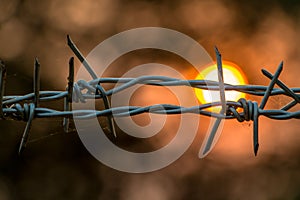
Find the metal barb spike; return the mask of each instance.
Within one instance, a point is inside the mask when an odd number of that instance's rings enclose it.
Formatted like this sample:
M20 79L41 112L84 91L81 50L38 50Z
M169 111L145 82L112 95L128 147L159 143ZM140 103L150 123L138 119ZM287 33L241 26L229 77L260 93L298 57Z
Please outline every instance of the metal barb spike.
M39 98L40 93L39 95L40 87L40 64L37 58L35 58L34 65L34 74L33 83L34 97L34 101L35 107L38 107L39 103L39 100L40 96Z
M21 139L20 145L18 150L18 154L21 155L26 146L28 140L31 127L33 119L34 119L35 111L35 106L32 102L29 106L28 113L29 111L28 115L29 115L25 129Z
M267 88L267 89L261 102L259 108L262 109L264 108L269 97L276 83L279 76L282 71L283 67L283 62L281 62L276 71L274 75L271 80L271 81L268 87ZM264 73L264 70L262 70L262 73Z
M69 61L69 71L68 82L67 91L67 95L64 99L64 111L71 111L72 109L72 98L73 94L74 76L74 57L71 57ZM64 131L67 132L69 131L69 118L65 117L63 120L63 123Z
M257 102L253 102L253 148L255 156L257 155L259 145L258 130L258 122L259 112L259 108Z
M99 91L102 97L105 108L106 109L110 109L110 104L108 100L108 97L107 97L105 89L101 86L100 82L98 82L98 84L96 86L96 95L97 95ZM110 129L110 130L113 134L116 139L117 136L114 125L114 121L112 115L108 115L107 118Z
M291 90L291 89L278 79L275 80L277 81L275 81L278 86L284 90L287 94L291 96L294 100L282 108L280 109L282 110L286 110L286 111L290 109L290 108L294 106L298 103L300 103L300 99L296 93ZM273 76L271 73L264 69L262 69L262 73L267 77L272 80L273 79L275 75Z
M259 109L263 110L274 87L283 69L283 62L281 62L278 67L274 75L273 77L272 75L271 81L267 89L259 106L258 108L256 101L255 103L254 101L253 107L254 111L253 120L254 125L253 130L253 145L255 157L257 154L259 146L259 141L258 143L259 138L258 133L258 125ZM265 74L264 72L267 70L262 70L262 73Z
M226 100L225 95L224 82L223 71L222 64L222 60L221 55L217 47L215 47L216 56L217 60L218 76L220 96L220 98L222 105L222 112L223 112L222 114L226 113Z
M3 99L5 91L6 74L6 68L3 62L1 60L0 62L0 106L1 104L0 113L0 118L3 118L4 117L3 110Z
M222 107L222 108L219 114L221 115L225 115L226 111L226 103L225 92L223 75L222 62L221 54L220 53L217 47L215 47L216 58L217 60L218 78L218 82L219 86L220 96ZM215 144L214 140L215 140L219 127L222 121L222 119L221 117L217 117L209 134L206 140L205 141L204 146L200 148L199 157L201 158L208 154L209 152L212 148L213 144Z
M70 48L79 60L84 66L93 79L97 79L97 76L88 62L79 50L75 44L71 39L69 35L67 35L67 43Z

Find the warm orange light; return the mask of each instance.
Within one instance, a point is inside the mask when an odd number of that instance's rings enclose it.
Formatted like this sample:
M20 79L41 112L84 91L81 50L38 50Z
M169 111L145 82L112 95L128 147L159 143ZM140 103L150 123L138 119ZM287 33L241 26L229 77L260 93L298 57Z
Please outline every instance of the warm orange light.
M240 68L235 64L227 61L223 61L222 64L223 68L223 72L224 82L233 85L243 85L247 83L247 81L246 77ZM220 101L220 95L219 91L204 90L200 89L195 89L195 92L198 99L202 104ZM215 62L214 64L210 65L203 69L200 73L196 78L198 80L209 80L218 81L217 66ZM225 94L226 100L235 101L236 101L241 98L245 98L245 94L235 91L225 91Z

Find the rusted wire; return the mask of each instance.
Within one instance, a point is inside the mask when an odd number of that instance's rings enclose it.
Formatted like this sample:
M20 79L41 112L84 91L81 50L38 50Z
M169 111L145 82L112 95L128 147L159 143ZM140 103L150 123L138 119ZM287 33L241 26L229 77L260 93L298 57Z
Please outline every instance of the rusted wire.
M72 57L69 62L69 68L68 85L65 91L40 91L39 78L40 65L37 59L35 59L34 66L34 75L33 92L25 95L4 96L5 91L6 69L4 63L0 61L0 102L2 106L0 110L0 119L4 120L9 119L18 120L22 120L27 122L20 144L19 153L21 153L25 147L28 139L31 125L34 118L48 118L59 117L63 118L63 125L64 131L68 132L69 128L69 118L86 119L103 116L107 117L109 126L112 133L116 138L115 126L112 116L117 117L131 116L145 113L168 114L166 115L192 113L217 118L209 137L204 153L210 149L212 142L219 127L221 120L226 119L235 119L240 122L247 121L253 121L253 143L254 153L256 156L258 149L258 117L263 116L271 119L284 120L295 118L300 119L300 111L292 111L290 110L300 102L299 94L300 88L290 88L278 79L283 67L283 63L280 64L274 75L263 68L262 73L271 80L269 86L251 85L232 85L224 83L223 78L222 62L221 55L215 47L217 61L218 75L218 82L207 80L182 80L170 77L160 76L143 76L135 78L111 78L103 77L99 78L93 71L91 67L69 36L67 36L68 45L90 74L93 80L89 81L81 80L74 82L74 58ZM110 107L109 101L108 97L124 90L138 84L160 86L184 86L207 90L213 90L220 91L220 102L214 102L188 107L166 104L153 105L144 107L134 106ZM72 103L81 102L85 102L89 99L102 99L105 107L103 110L72 110ZM259 106L257 102L242 98L237 101L226 101L224 92L228 90L232 90L256 96L264 96ZM266 110L264 109L269 97L276 95L284 95L290 97L292 100L280 109ZM44 107L39 107L39 102L48 102L60 99L64 99L64 110L56 110ZM122 84L106 91L102 86L103 83L117 83ZM217 113L208 108L218 107L216 106L222 106L221 111ZM276 84L280 88L273 88Z

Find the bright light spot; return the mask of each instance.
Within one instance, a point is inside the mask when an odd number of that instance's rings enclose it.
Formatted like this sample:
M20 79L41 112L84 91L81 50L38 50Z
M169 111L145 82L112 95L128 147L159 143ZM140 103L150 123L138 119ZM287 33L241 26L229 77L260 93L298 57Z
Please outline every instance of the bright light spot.
M233 85L245 85L247 82L246 77L243 73L241 69L235 64L230 62L224 61L222 62L223 70L224 82ZM220 95L219 91L205 90L199 89L195 89L195 92L198 99L202 104L213 102L217 102L220 101ZM212 64L202 70L200 74L195 78L198 80L211 80L219 82L218 81L217 66L216 64ZM236 101L241 98L245 98L245 94L235 91L225 91L225 94L226 100L235 101Z

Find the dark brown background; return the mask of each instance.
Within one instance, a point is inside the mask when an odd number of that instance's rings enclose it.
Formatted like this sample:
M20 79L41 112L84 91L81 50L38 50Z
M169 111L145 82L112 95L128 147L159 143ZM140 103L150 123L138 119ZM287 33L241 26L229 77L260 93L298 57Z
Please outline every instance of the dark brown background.
M37 55L41 63L41 86L43 90L65 90L68 58L73 55L66 45L66 35L70 34L85 55L103 40L119 32L137 27L156 26L173 29L184 33L195 39L213 55L213 46L217 45L226 60L234 61L242 68L251 84L268 84L268 80L261 75L260 70L263 67L273 72L281 60L285 60L285 68L281 80L293 87L299 86L300 5L298 1L271 0L267 1L163 1L149 0L138 1L106 0L96 1L86 0L60 1L0 0L0 58L5 61L8 71L6 95L25 94L32 91L32 76L33 60ZM214 150L206 159L199 160L197 155L205 133L208 119L204 117L203 126L190 149L178 161L164 169L149 174L128 174L111 169L101 164L90 155L84 147L75 132L64 134L61 125L61 119L34 119L30 140L51 134L57 134L28 144L22 158L16 157L16 151L25 123L14 121L0 121L1 132L0 145L0 199L186 199L300 199L300 147L299 123L296 119L281 122L260 118L260 140L261 148L257 157L253 157L251 137L252 127L250 123L240 124L234 121L226 122L222 136ZM145 51L142 55L134 54L115 63L127 65L149 61L159 61L160 57ZM171 55L161 52L163 62L176 66L184 63ZM271 99L269 107L278 108L288 101L275 96ZM57 102L50 106L61 108L61 102ZM77 70L80 64L76 61Z

